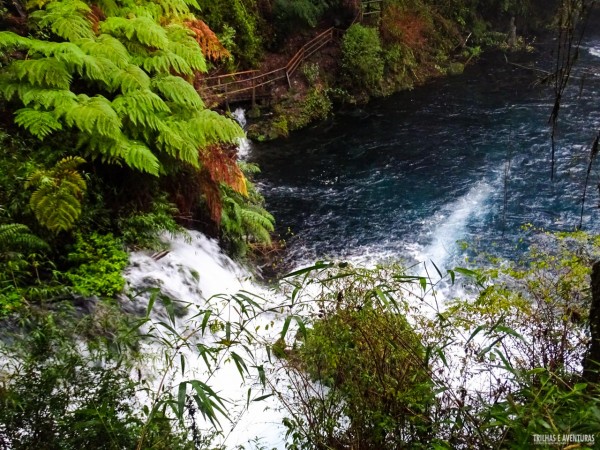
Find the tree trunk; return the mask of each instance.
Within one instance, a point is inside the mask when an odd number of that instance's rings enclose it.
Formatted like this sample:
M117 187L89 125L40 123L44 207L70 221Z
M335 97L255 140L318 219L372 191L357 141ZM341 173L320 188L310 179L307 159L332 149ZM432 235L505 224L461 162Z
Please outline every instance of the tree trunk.
M600 380L600 260L594 263L591 276L591 282L592 300L590 308L589 324L590 324L591 343L583 362L584 371L583 376L586 381L590 383L598 383Z

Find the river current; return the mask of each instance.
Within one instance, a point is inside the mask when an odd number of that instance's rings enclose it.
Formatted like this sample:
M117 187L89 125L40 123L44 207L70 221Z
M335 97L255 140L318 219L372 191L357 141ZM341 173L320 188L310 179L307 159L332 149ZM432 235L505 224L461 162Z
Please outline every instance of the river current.
M590 148L600 123L600 35L585 42L570 86L563 97L557 131L557 151L555 175L551 182L551 142L548 121L554 100L551 86L538 84L543 72L525 69L506 62L502 56L491 55L468 67L463 75L435 80L422 87L372 102L362 110L336 114L332 119L272 143L254 144L248 158L262 168L259 186L283 236L287 236L287 259L293 266L319 258L346 258L370 263L387 258L421 261L430 259L442 267L460 261L461 252L457 242L465 241L481 250L514 256L514 248L522 235L521 226L527 223L549 230L572 230L579 225L582 195ZM598 230L598 170L593 170L583 215L583 229ZM508 55L508 62L534 66L541 70L552 69L553 57L544 51L528 55Z

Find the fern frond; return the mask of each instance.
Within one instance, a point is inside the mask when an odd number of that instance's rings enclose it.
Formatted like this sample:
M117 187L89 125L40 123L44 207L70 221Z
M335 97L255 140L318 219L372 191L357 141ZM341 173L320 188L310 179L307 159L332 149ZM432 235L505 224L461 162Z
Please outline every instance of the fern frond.
M272 215L262 208L252 205L246 208L242 207L241 211L243 227L246 231L246 233L251 235L260 242L266 244L270 244L271 240L270 233L274 231L274 219Z
M122 144L124 146L122 150L124 160L129 167L157 176L159 175L160 164L158 160L148 147L141 142L137 141L129 141Z
M261 172L260 167L256 164L243 161L237 161L238 165L243 174L246 175L256 174Z
M116 0L96 0L94 4L97 4L101 11L103 11L107 17L116 16L121 12L121 7Z
M189 124L183 121L179 121L172 117L163 121L163 125L160 129L155 141L158 148L173 157L189 164L195 167L199 167L198 154L198 148L194 143L189 133Z
M77 170L77 166L84 162L83 158L77 157L67 157L58 162L52 169L37 171L28 180L25 187L32 187L36 189L30 198L30 205L37 219L43 226L56 233L71 229L81 213L81 205L80 201L86 189L86 184L82 176Z
M164 98L180 106L195 109L201 109L205 107L199 95L192 85L180 77L168 75L166 76L159 76L152 79L151 86L154 90L159 92Z
M90 135L97 133L103 136L117 136L121 134L121 121L112 106L110 101L101 96L96 96L91 98L84 94L80 94L77 98L77 102L64 108L59 107L55 110L58 116L64 116L65 123L70 127L75 126L80 130Z
M193 75L193 70L185 59L178 55L170 51L158 50L147 56L135 58L135 62L139 63L147 72L152 73L165 75L175 73L181 75Z
M25 106L32 104L41 106L46 109L54 109L60 105L73 104L77 101L77 95L70 90L52 89L47 89L34 87L24 84L20 84L18 91L18 95Z
M0 34L0 50L24 49L28 49L31 43L31 39L25 38L15 33L7 31L2 31Z
M147 146L143 142L131 140L121 134L111 137L93 136L81 143L85 143L92 153L94 157L99 157L102 161L115 164L121 164L123 161L130 168L158 176L161 168L160 162Z
M29 48L29 57L33 59L38 58L41 56L46 57L51 57L66 53L67 55L74 54L71 58L77 59L77 57L83 54L80 48L75 44L68 42L52 42L32 39ZM66 56L67 60L69 60L69 56ZM63 56L63 63L65 58L64 56Z
M82 51L91 56L106 58L118 67L122 69L128 66L130 59L129 53L123 44L117 39L107 34L102 34L95 39L81 39L75 42L82 50Z
M0 73L0 93L4 99L8 101L12 100L12 99L19 90L20 87L25 84L17 81L14 77L7 73Z
M115 88L119 87L123 93L127 93L131 91L145 90L150 88L150 78L139 66L132 64L130 64L115 76L114 82Z
M212 110L202 110L197 113L188 123L191 135L196 145L201 148L220 143L236 143L238 139L245 136L243 131L239 125L234 121L223 116Z
M43 240L37 236L31 233L30 229L26 225L14 223L0 225L0 255L15 251L24 252L31 252L43 250L49 250L48 244Z
M217 61L231 57L230 52L225 48L216 35L208 26L206 23L198 19L185 21L185 25L195 34L195 38L202 50L204 57L213 61Z
M185 60L192 70L197 71L206 72L207 70L206 62L200 46L191 30L180 25L172 24L167 27L167 33L169 40L168 50L178 56Z
M140 90L138 91L132 91L124 95L117 96L112 102L112 106L121 119L126 118L131 121L134 125L149 125L154 129L158 129L157 121L151 122L149 119L155 118L157 114L164 113L170 113L170 109L158 95L149 90Z
M110 17L101 24L101 31L116 37L124 37L130 40L135 40L148 47L158 49L162 49L166 48L169 42L166 31L157 23L153 20L147 17L138 17L130 19L126 19L121 17Z
M91 11L88 5L79 0L63 0L49 3L44 10L36 11L29 16L37 20L40 26L44 27L48 27L57 35L67 40L72 41L83 38L91 38L95 35L93 31L91 23L87 16Z
M72 77L65 65L55 58L44 58L40 59L20 60L12 62L10 69L15 75L18 80L27 80L31 85L43 87L52 87L62 89L69 89Z
M42 111L30 108L23 108L16 111L15 123L16 123L24 128L40 140L49 135L54 131L61 130L63 125L56 119L52 113L47 111Z

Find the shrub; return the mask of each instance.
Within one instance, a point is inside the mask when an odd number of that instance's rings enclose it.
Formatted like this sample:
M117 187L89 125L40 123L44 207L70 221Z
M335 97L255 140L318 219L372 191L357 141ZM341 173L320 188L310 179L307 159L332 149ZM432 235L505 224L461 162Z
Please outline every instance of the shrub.
M354 24L348 30L344 36L342 42L342 68L345 75L352 85L368 91L376 91L383 77L384 65L381 43L377 31L372 28L365 27L359 24Z
M76 266L64 274L66 278L72 285L75 292L87 296L94 295L111 297L122 291L125 282L122 273L128 262L128 255L123 249L122 243L111 234L101 235L93 231L88 235L77 234L75 243L72 251L68 256L68 261Z
M293 348L282 349L281 341L272 350L285 355L283 361L291 382L291 394L286 406L292 416L285 422L297 448L332 448L388 449L429 447L431 431L430 410L434 402L433 385L420 336L414 331L405 318L406 306L393 289L399 285L393 281L386 286L379 284L389 276L385 269L366 270L353 268L343 263L334 269L329 263L317 263L316 267L327 268L317 274L313 267L297 271L305 277L292 278L292 303L302 304L304 297L296 297L306 286L311 285L309 296L319 309L310 327L304 324L297 310L299 328Z

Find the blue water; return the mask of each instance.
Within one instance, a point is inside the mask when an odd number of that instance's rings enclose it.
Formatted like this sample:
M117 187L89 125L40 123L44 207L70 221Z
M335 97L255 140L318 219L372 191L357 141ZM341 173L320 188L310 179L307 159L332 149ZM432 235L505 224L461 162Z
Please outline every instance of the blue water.
M463 255L457 241L466 241L480 249L513 257L525 223L551 230L572 230L579 224L582 193L590 146L600 126L600 40L599 36L586 42L574 77L586 76L582 92L576 78L564 97L557 136L557 163L554 181L549 180L551 147L548 120L553 104L552 88L535 83L539 73L507 64L497 55L492 55L467 68L464 75L436 80L416 89L372 102L360 110L337 114L331 120L272 143L254 145L250 158L262 167L259 185L269 209L276 217L279 231L287 238L286 256L289 261L302 262L324 257L361 259L370 261L390 257L408 260L433 260L437 265L448 266L459 261ZM598 170L594 168L583 217L583 229L599 230ZM551 54L543 52L525 56L509 55L509 59L543 68L552 67Z

